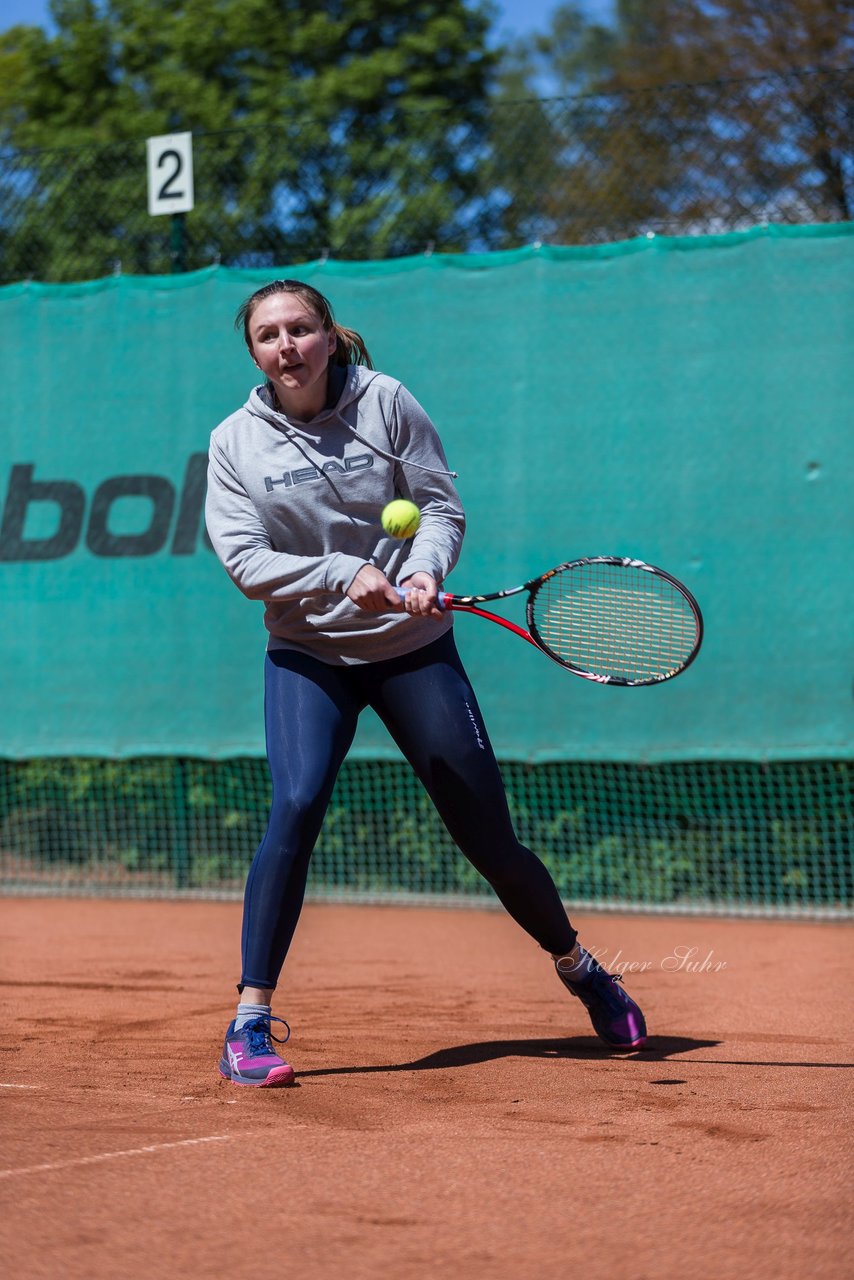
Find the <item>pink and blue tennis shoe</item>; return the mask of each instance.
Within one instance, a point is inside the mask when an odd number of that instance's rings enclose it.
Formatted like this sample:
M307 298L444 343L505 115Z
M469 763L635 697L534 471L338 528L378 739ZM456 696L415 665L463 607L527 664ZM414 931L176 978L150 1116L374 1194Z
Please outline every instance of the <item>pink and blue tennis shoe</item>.
M226 1033L223 1051L219 1064L219 1072L226 1079L236 1084L255 1087L269 1087L289 1085L296 1077L293 1067L282 1059L275 1051L272 1043L283 1044L290 1038L290 1028L284 1020L265 1014L259 1016L244 1024L239 1030L235 1030L235 1020L230 1024ZM272 1035L271 1021L281 1022L287 1029L287 1035L281 1038Z

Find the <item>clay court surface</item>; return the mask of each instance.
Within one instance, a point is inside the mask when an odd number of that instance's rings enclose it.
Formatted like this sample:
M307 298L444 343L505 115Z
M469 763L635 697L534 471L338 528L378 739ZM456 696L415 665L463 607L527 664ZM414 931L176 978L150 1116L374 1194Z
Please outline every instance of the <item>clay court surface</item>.
M507 917L496 911L311 905L305 910L276 1007L294 1026L288 1056L298 1071L294 1087L276 1090L242 1089L220 1079L214 1069L233 1001L240 904L10 899L3 903L4 1035L0 1101L4 1111L0 1261L6 1274L33 1277L220 1276L514 1278L688 1278L843 1277L850 1264L851 1089L850 1009L851 931L847 925L605 915L575 916L583 940L611 966L635 965L625 978L648 1015L649 1048L625 1057L609 1054L592 1035L582 1007L563 991L545 957ZM677 967L679 954L693 947L695 971Z

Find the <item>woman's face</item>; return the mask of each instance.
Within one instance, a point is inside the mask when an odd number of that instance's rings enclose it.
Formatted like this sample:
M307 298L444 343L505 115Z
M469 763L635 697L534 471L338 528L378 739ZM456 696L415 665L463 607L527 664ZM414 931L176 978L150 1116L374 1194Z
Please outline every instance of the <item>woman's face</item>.
M313 416L323 408L326 396L326 372L330 357L336 349L336 332L325 330L318 315L297 293L278 293L263 299L253 311L249 321L249 334L252 355L257 365L274 386L280 403L286 412L294 411L304 417Z

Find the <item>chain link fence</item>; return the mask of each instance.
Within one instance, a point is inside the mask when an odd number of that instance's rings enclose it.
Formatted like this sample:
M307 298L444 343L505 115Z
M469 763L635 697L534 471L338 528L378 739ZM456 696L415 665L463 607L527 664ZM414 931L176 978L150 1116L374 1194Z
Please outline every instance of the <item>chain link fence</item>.
M193 137L196 205L187 215L148 216L145 138L104 146L0 150L0 284L26 279L73 281L116 273L148 274L197 269L214 263L261 268L331 257L354 260L381 259L427 252L484 252L541 243L570 244L600 243L648 234L700 234L738 230L761 223L812 223L850 220L854 206L854 68L559 98L492 102L478 125L458 126L441 110L401 116L386 123L396 142L379 150L359 135L357 118L345 131L329 135L305 118Z
M564 900L579 907L845 919L854 914L854 866L851 858L854 829L850 763L835 761L776 762L708 761L646 765L588 762L531 765L505 761L502 771L516 830L548 867ZM221 761L151 758L132 760L50 759L0 763L0 891L9 894L240 898L252 855L264 833L271 797L266 761L242 758ZM492 890L455 848L424 791L403 761L347 760L339 776L310 868L309 895L337 901L408 901L495 905Z

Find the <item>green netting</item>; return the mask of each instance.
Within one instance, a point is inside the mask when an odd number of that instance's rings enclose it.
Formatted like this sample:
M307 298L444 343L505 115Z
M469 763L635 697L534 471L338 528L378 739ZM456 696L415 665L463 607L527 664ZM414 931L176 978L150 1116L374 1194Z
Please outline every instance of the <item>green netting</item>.
M566 902L592 907L822 916L852 914L852 766L848 761L768 762L717 761L640 765L595 762L542 764L503 763L503 771L519 836L545 860ZM252 855L265 827L270 785L265 760L245 757L216 762L183 758L115 760L76 758L0 763L0 888L3 892L239 898ZM328 900L493 903L492 892L453 845L409 767L403 762L358 759L345 762L313 860L309 894Z
M341 320L367 335L376 365L406 383L438 425L468 516L466 541L448 588L464 594L510 587L572 557L595 554L633 555L670 570L695 592L707 622L700 660L679 681L624 697L559 674L550 663L475 618L458 619L457 639L499 758L539 761L849 758L854 512L848 479L854 469L850 406L854 397L854 229L851 225L762 229L750 233L369 263L316 262L296 272L328 293ZM77 285L22 285L0 290L0 375L5 413L0 441L0 566L3 578L1 753L6 758L263 755L261 608L233 589L201 532L206 454L210 429L243 401L257 374L231 322L238 305L269 272L219 269L176 278L128 277ZM369 760L396 753L378 718L365 715L352 753ZM51 334L51 360L34 334ZM205 335L197 351L186 335Z

